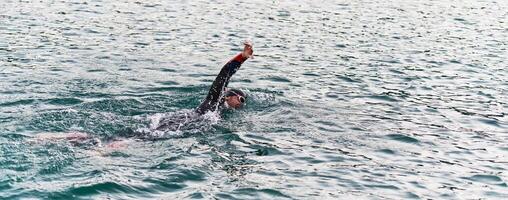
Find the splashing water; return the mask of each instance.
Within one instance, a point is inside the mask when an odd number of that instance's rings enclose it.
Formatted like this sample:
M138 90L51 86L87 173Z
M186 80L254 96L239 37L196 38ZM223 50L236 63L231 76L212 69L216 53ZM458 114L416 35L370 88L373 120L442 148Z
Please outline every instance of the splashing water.
M20 1L0 0L0 199L331 199L507 199L508 111L507 29L508 1L495 0L479 1L393 1L389 0L329 1L200 1L182 2L155 0L143 1ZM225 110L220 117L215 112L194 119L191 111L201 102L222 65L241 50L241 42L252 37L256 59L248 60L234 76L228 86L249 91L247 104L242 110ZM72 144L84 138L91 138L82 144Z

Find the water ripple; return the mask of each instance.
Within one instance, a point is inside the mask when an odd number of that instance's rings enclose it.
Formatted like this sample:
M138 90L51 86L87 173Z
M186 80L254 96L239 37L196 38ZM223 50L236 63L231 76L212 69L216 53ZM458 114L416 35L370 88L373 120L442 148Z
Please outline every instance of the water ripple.
M0 1L2 26L0 33L0 199L181 199L192 198L215 199L445 199L480 198L506 199L506 164L508 119L506 54L508 33L506 26L508 3L497 0L458 4L448 0L436 2L396 1L314 2L310 1L184 2L154 1L74 2L56 1L48 2ZM199 104L221 66L238 52L244 39L253 39L256 57L246 62L231 80L229 87L240 88L248 93L247 105L242 110L227 111L213 123L196 124L188 133L157 140L121 139L126 129L149 129L155 118L191 110ZM92 142L79 145L60 139L77 132L99 140L109 138L113 144ZM40 135L53 136L54 140L37 140Z

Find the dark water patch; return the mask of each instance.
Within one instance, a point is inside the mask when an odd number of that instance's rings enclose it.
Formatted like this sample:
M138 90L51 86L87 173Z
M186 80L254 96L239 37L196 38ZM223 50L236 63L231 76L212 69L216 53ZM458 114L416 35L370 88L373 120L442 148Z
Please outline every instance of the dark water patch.
M115 194L116 193L127 193L132 194L136 193L136 189L119 183L108 181L105 182L95 183L88 185L84 185L82 186L76 185L69 189L65 192L76 196L88 196L88 197L96 195L103 193Z
M363 186L370 188L388 189L393 190L399 190L399 188L393 185L381 184L366 184Z
M177 72L177 70L169 68L161 68L160 71L165 72Z
M128 154L128 153L116 151L112 151L114 152L108 152L103 154L103 156L105 156L115 158L128 158L132 156ZM123 133L119 133L118 136L118 140L120 140L123 135L121 134ZM98 171L93 171L92 173L96 174L101 173ZM98 138L93 138L99 140L101 140ZM92 144L89 145L97 145L92 143ZM113 138L115 137L114 135ZM115 140L114 138L113 140ZM95 142L94 140L93 142ZM107 140L106 142L108 142Z
M343 156L333 155L327 155L323 157L327 158L327 161L330 162L343 162L347 160L347 158ZM337 152L332 152L330 153L334 154Z
M253 81L249 79L240 79L235 81L246 83L252 83Z
M215 80L211 78L206 78L208 79L201 79L200 82L204 84L209 83L211 83Z
M205 195L204 197L203 193L199 192L195 192L193 193L192 193L187 196L186 197L186 198L193 199L205 199Z
M391 69L388 71L398 74L407 74L405 72L400 70L395 69Z
M346 45L344 44L336 44L335 47L340 48L346 48Z
M9 90L7 91L0 91L0 94L25 94L28 92L24 90Z
M104 69L90 69L86 71L89 72L93 72L91 73L98 72L108 72Z
M257 34L253 37L258 38L267 38L265 36L260 34Z
M266 147L259 145L250 145L248 146L252 149L256 149L255 154L258 156L273 156L283 154L282 152L277 149L273 147Z
M390 139L401 142L407 143L411 143L416 144L420 142L420 141L413 137L407 136L408 135L396 134L389 134L386 136Z
M463 63L459 60L449 60L450 63L457 64L461 64Z
M0 124L5 123L13 122L13 121L17 120L17 118L10 116L1 116L0 119Z
M487 125L497 127L501 127L498 121L498 120L495 119L481 118L477 120Z
M475 175L468 177L463 177L466 179L477 182L493 185L496 185L504 187L508 187L506 183L498 176L494 175L490 175L478 174L479 175Z
M56 67L54 67L50 69L50 71L55 72L65 72L66 70L62 68Z
M304 161L306 163L313 164L317 164L326 162L325 160L321 160L313 157L309 157L305 156L307 157L294 157L295 159Z
M381 149L377 151L379 152L390 155L395 155L396 153L396 152L390 149Z
M147 42L135 42L134 45L136 46L145 47L143 46L148 46L151 44Z
M78 62L76 60L68 59L62 59L64 60L59 60L60 63L68 63L73 64ZM52 69L56 71L60 69L60 71L64 71L59 68L54 68Z
M463 18L454 18L454 20L461 23L465 25L473 25L476 23L467 20Z
M277 76L269 76L271 77L260 78L260 80L267 80L275 82L278 82L288 83L292 82L288 79L283 77Z
M197 73L193 74L189 74L186 76L193 77L205 77L209 76L210 77L215 77L216 75L201 73Z
M182 183L174 182L173 180L169 179L161 179L149 178L142 181L152 184L149 188L147 192L152 192L150 193L159 192L174 192L178 190L182 189L186 187L186 185Z
M19 100L8 102L0 103L0 107L5 107L16 106L27 105L31 105L37 100L33 99L21 99L23 100Z
M76 12L82 12L94 14L98 14L98 15L103 14L102 12L86 9L77 9L73 11Z
M155 169L170 170L175 168L176 166L177 168L177 164L173 163L175 161L179 159L179 157L170 157L155 165L150 167L151 169Z
M207 67L207 65L203 64L195 63L197 64L193 64L192 66L197 67Z
M94 34L98 34L102 32L93 29L87 28L83 30L87 33Z
M313 58L309 57L305 58L300 59L300 61L305 62L317 62L317 60Z
M281 17L287 17L291 16L290 12L286 10L279 10L278 13L278 15L276 16Z
M384 101L389 102L397 102L399 101L387 95L371 95L367 96L359 96L355 98L367 98L371 99Z
M174 81L163 81L158 83L161 83L159 84L166 85L179 85L179 83Z
M327 121L317 120L319 121L314 121L314 122L317 126L318 129L321 130L328 132L333 132L335 133L340 132L344 132L345 130L340 126L336 123L331 121Z
M302 75L314 77L320 77L321 75L314 73L310 72L306 72L302 74Z
M450 165L457 165L458 163L457 162L453 162L444 160L439 160L440 163L442 163Z
M2 177L4 178L0 179L0 190L3 191L8 191L8 190L13 188L12 184L11 186L11 181L10 177L6 176L8 177ZM7 198L7 197L1 194L0 193L0 198Z
M391 59L386 59L382 60L378 59L373 59L373 61L381 63L396 64L400 64L400 61L399 60Z
M421 77L415 76L406 76L401 78L403 79L403 80L407 82L416 81L421 79Z
M340 94L335 93L331 92L329 92L325 94L326 97L333 98L339 98Z
M156 41L156 44L161 44L161 45L168 41L170 41L174 38L164 37L157 37L153 39L155 40L153 41Z
M0 138L6 139L14 142L15 141L21 141L28 138L28 136L23 134L19 134L8 132L3 132L0 136ZM16 144L15 142L14 144Z
M421 199L423 198L418 195L412 192L405 192L406 196L406 198L411 199Z
M362 81L356 80L352 78L347 75L335 75L337 78L343 80L347 82L356 83L360 82Z
M83 101L79 99L75 98L54 98L56 99L52 99L45 101L49 104L54 105L73 105L82 103Z
M478 91L477 94L487 97L491 99L495 99L494 95L487 93L486 93L483 91Z
M273 139L272 139L268 137L263 137L262 135L246 134L245 133L244 137L251 138L257 140L262 140L268 142L273 142ZM507 150L508 152L508 149Z
M102 60L108 60L112 59L112 57L107 55L99 55L101 56L96 56L95 59Z
M166 180L166 182L177 183L183 183L189 181L202 181L206 180L207 174L204 172L200 170L192 169L182 169L184 170L180 170L180 172L170 174Z
M381 17L376 20L383 21L390 21L395 19L391 17Z

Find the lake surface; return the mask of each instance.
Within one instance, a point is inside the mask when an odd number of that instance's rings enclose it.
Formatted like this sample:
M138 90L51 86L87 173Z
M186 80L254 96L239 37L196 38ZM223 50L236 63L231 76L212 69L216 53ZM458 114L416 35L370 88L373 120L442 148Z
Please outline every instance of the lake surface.
M334 199L508 199L508 1L496 0L392 1L370 0L352 1L170 1L154 0L34 1L2 0L0 4L0 199ZM228 86L246 90L250 96L244 109L212 116L198 127L176 132L160 140L127 139L123 146L113 148L103 145L76 145L64 140L40 139L39 135L62 136L77 132L89 134L98 140L115 137L125 129L146 129L163 116L188 111L198 106L222 65L239 52L245 39L254 42L255 58L244 63Z

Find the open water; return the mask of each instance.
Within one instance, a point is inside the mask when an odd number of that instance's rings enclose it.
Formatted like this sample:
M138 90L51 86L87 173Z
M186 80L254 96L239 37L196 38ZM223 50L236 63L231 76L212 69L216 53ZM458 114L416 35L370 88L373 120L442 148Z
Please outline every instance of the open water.
M278 199L508 199L508 0L440 0L278 1L247 1L79 0L1 0L0 5L0 199ZM200 103L221 66L238 52L245 38L254 41L255 58L246 62L233 78L229 86L246 90L249 94L247 106L242 110L210 116L198 126L175 132L160 140L128 140L117 147L93 144L76 145L65 140L49 139L40 136L56 137L78 132L89 134L99 140L113 137L124 129L147 129L163 116L170 116L193 109Z

